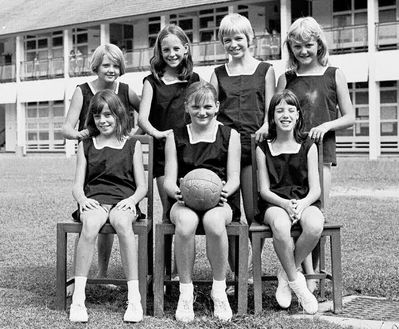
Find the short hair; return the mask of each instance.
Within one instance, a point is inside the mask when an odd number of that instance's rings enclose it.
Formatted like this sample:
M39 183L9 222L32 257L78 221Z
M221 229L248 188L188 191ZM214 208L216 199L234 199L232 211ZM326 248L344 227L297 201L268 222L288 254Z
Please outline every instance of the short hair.
M295 57L291 48L292 42L307 42L314 38L318 44L318 48L317 55L319 63L323 66L327 66L329 53L328 52L328 47L325 35L321 27L313 17L305 17L299 18L292 23L288 31L287 36L285 42L289 55L288 64L289 68L294 69L298 68L298 62Z
M292 91L286 89L281 91L274 94L270 102L268 113L268 118L269 130L267 139L273 141L277 138L277 132L275 120L274 121L275 110L278 104L283 100L289 105L296 107L298 112L298 119L294 128L294 137L296 142L300 143L306 139L306 135L304 131L304 122L302 110L298 99Z
M174 35L181 41L182 45L187 45L188 50L178 68L178 78L181 80L188 80L191 78L193 71L193 64L191 52L190 47L190 41L185 33L178 25L172 24L168 24L158 33L154 47L154 53L150 61L151 71L154 77L158 80L163 76L165 69L167 65L164 60L162 54L162 49L161 44L163 40L169 35Z
M193 99L194 99L195 104L200 104L204 102L211 95L214 100L216 104L217 100L217 92L215 88L211 83L201 80L196 82L195 82L188 86L185 93L184 102L185 104L189 102Z
M106 104L114 117L116 121L116 136L118 140L121 140L130 133L130 128L129 117L126 109L122 102L115 92L109 89L105 89L98 92L93 96L90 102L85 125L89 131L91 136L96 136L100 134L100 133L95 124L94 115L101 113Z
M102 62L105 55L107 55L113 63L119 66L120 70L120 76L122 76L126 71L125 63L125 59L123 53L119 47L113 44L104 44L97 47L93 53L90 60L90 67L93 73L97 73L98 69Z
M253 29L249 20L244 16L237 13L232 13L225 16L222 20L219 27L218 38L223 45L223 36L230 35L236 33L242 33L246 36L249 47L251 45L254 37Z

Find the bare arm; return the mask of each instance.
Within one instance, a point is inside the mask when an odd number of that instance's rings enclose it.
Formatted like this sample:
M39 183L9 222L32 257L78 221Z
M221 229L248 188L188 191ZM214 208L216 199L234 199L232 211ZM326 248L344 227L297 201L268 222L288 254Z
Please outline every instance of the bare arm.
M341 70L337 69L336 72L336 83L338 103L339 108L341 115L341 117L331 121L326 122L318 126L311 129L308 135L318 141L323 138L326 133L331 130L336 130L343 129L349 127L353 125L355 121L355 113L351 102L346 80L344 75Z
M314 143L309 150L307 156L308 173L308 177L309 191L305 198L298 200L297 205L297 210L296 208L298 219L299 219L304 209L308 207L314 203L319 198L321 194L321 190L319 177L318 164L318 157L317 148Z
M279 77L277 85L276 92L280 92L286 88L286 78L285 74L283 74Z
M217 77L215 73L216 72L213 72L210 79L210 83L215 87L217 94L218 97L219 91L218 82Z
M65 120L63 125L62 132L66 139L84 139L89 137L89 131L86 129L79 131L75 129L77 123L82 109L83 103L83 95L81 90L78 86L75 90L71 100L70 106Z
M237 131L232 129L229 142L228 154L227 165L227 181L223 188L225 198L231 195L239 188L240 182L240 169L241 149L240 136Z
M139 110L140 104L140 99L138 95L129 87L128 94L129 98L129 102L133 107L136 112L140 111Z
M78 146L77 161L74 182L72 192L73 197L77 201L79 205L80 211L83 211L89 209L94 209L100 207L99 203L93 199L87 198L84 192L84 184L86 172L87 162L84 154L83 143L82 141Z
M129 197L120 201L116 206L117 209L125 210L128 209L135 211L135 206L146 196L148 187L145 176L143 161L143 157L141 144L138 140L135 145L135 149L132 161L133 169L133 173L136 186L135 192Z
M270 101L275 92L275 76L273 67L270 67L267 72L265 78L265 111L264 122L262 126L255 133L256 142L258 143L263 141L263 140L267 138L268 132L268 110L270 103Z
M150 113L152 100L153 96L153 90L151 85L146 79L144 82L141 102L140 105L139 117L138 121L139 123L139 127L145 131L148 134L152 136L157 139L161 139L166 137L172 130L161 131L157 130L149 121L149 117Z
M181 200L181 196L179 187L177 185L178 166L174 135L173 132L167 136L165 146L165 171L164 188L168 196L173 198L179 201Z

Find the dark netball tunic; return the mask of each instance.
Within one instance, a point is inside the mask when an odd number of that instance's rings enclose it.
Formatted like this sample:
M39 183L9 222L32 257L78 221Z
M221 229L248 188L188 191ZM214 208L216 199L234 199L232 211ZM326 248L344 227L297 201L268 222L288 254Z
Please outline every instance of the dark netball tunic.
M264 153L266 158L266 162L270 184L270 191L287 200L294 199L303 199L309 193L308 172L308 162L307 158L308 152L314 141L308 138L302 144L298 153L292 154L286 154L272 155L270 151L270 146L267 140L263 141L259 146ZM273 206L273 205L262 199L259 202L260 215L257 216L257 219L262 222L267 208ZM318 200L311 204L320 208L320 200Z
M220 124L217 129L216 139L214 143L204 142L200 142L193 144L190 143L187 126L174 129L174 135L177 154L178 166L178 182L190 171L197 168L203 168L208 169L216 173L223 181L227 181L227 162L231 128ZM238 190L228 198L228 203L232 209L233 213L233 220L238 221L240 218L240 205L239 192Z
M117 149L109 147L105 147L101 149L97 149L94 144L92 137L83 141L84 153L87 161L86 178L85 176L84 191L86 197L95 199L102 204L114 205L120 201L133 195L136 189L133 168L133 157L135 149L136 139L127 139L122 149Z
M83 102L81 110L79 117L79 125L78 129L79 131L85 128L85 122L89 107L90 101L94 95L88 83L83 84L79 85L83 95ZM117 89L117 94L120 99L128 112L130 117L133 118L134 109L130 103L129 98L129 85L126 84L119 81ZM134 124L134 120L132 118L131 123L133 129Z
M200 80L198 73L193 73L191 77L188 81L184 81L171 84L166 84L161 80L156 79L152 74L145 78L150 84L153 91L153 95L149 117L149 121L157 130L164 131L178 127L182 127L188 122L185 122L184 97L185 91L188 86L193 83ZM154 139L154 177L164 176L164 171L165 157L164 153L165 141Z
M305 130L310 132L310 129L323 123L337 119L338 115L338 110L337 106L338 102L335 76L337 68L333 67L328 67L323 75L318 75L298 76L295 71L290 71L285 73L286 81L286 88L295 93L299 100L302 111L304 116ZM325 135L323 141L323 158L325 163L331 163L336 166L336 152L335 131L328 131Z
M241 139L241 159L242 167L251 164L250 143L250 135L256 132L264 123L265 111L265 77L271 65L265 62L260 62L253 75L235 75L229 76L225 64L215 68L215 72L218 82L219 91L218 95L220 103L220 107L217 119L224 124L235 129L240 133Z

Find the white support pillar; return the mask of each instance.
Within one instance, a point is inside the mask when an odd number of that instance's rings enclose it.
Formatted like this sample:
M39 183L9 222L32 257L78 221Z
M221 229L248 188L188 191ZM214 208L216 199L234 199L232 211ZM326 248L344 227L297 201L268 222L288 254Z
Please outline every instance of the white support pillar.
M110 33L109 24L101 24L100 27L100 43L103 44L110 43Z
M161 15L160 18L160 29L162 30L169 22L168 23L165 15Z
M67 78L69 77L69 54L73 47L72 40L72 30L70 29L65 29L63 32L63 45L64 69L64 77Z
M285 63L288 59L288 54L286 50L285 50L283 46L287 35L288 30L291 24L292 15L291 14L291 0L281 0L280 3L280 25L281 29L280 33L281 39L281 49L282 59Z
M376 160L381 154L381 140L380 117L380 98L379 83L376 79L376 74L375 70L376 66L375 59L376 47L375 24L378 20L378 0L368 0L367 3L368 45L369 78L368 80L369 98L369 160Z
M63 32L64 39L63 43L64 49L64 76L67 82L69 79L69 57L70 51L73 47L72 38L72 30L65 29ZM73 140L65 139L65 145L64 149L65 151L66 157L70 157L75 154L75 141ZM70 96L68 93L68 89L66 86L64 93L64 109L65 117L69 109L70 101ZM70 84L66 83L66 84L67 87Z
M20 78L21 68L21 64L24 60L24 44L22 36L17 36L16 39L16 82L17 86L16 105L16 112L17 134L17 141L15 150L17 156L22 156L26 155L26 129L25 124L26 126L25 111L25 104L20 101L19 93L21 87Z

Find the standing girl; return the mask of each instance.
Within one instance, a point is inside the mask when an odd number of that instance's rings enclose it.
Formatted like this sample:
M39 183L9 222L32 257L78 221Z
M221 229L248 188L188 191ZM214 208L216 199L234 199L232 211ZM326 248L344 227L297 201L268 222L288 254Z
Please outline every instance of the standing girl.
M253 29L248 19L240 14L234 13L226 16L222 19L219 29L219 38L225 50L229 56L229 62L216 68L211 77L211 82L217 90L220 103L220 110L218 116L218 121L237 130L240 134L242 151L241 156L241 188L246 219L250 221L253 217L252 185L251 180L251 156L250 139L251 134L255 134L257 142L261 142L268 134L267 111L270 100L275 90L275 79L274 70L270 64L256 60L251 54L249 48L253 40Z
M323 140L323 157L324 161L323 172L324 195L328 197L331 183L331 166L336 166L336 152L335 131L352 126L355 120L355 116L349 94L346 80L341 70L335 67L328 66L328 50L325 36L319 24L311 17L304 17L296 20L289 29L285 43L289 54L288 63L290 70L279 77L277 90L290 89L298 97L304 116L305 131L309 131L309 136L316 141ZM311 257L307 257L304 267L306 273L312 274L317 264L318 255L314 254L314 265ZM308 280L309 288L313 291L316 286L316 280ZM341 116L337 115L339 109Z
M317 313L318 305L316 298L308 289L304 275L297 269L314 248L319 240L323 229L324 219L320 209L320 196L321 192L318 169L318 157L316 145L303 132L303 117L298 100L294 94L288 90L275 93L271 101L268 115L269 127L269 134L268 139L262 142L256 150L256 158L258 170L259 191L262 200L261 205L260 221L270 226L273 233L273 245L282 266L278 272L278 286L275 297L282 308L288 308L291 303L291 289L296 294L305 312L312 314ZM302 226L302 232L294 245L291 235L291 227L296 223Z
M125 62L122 51L116 46L112 44L105 44L97 47L92 56L90 64L91 69L98 77L94 80L80 85L75 89L67 115L63 127L63 134L66 139L84 140L89 137L89 132L85 125L89 104L92 98L98 91L105 90L112 90L117 94L125 108L129 110L128 120L133 127L133 109L138 110L140 101L138 97L135 93L128 85L118 81L117 78L125 73ZM114 235L100 235L98 239L98 277L106 277L108 266ZM75 127L79 121L77 129ZM72 290L74 286L70 286Z
M175 201L170 211L170 219L175 225L175 251L177 267L180 280L180 294L175 316L178 321L188 322L194 320L192 274L195 256L195 233L198 225L201 221L206 235L206 249L213 273L213 282L211 294L214 304L214 316L222 320L227 321L231 319L232 313L226 294L226 273L228 254L228 240L225 226L233 220L239 220L239 202L233 202L238 198L231 198L237 191L239 186L240 158L240 150L239 135L235 130L223 125L215 119L220 105L216 100L216 90L211 84L203 82L196 82L186 89L185 108L191 119L191 123L183 127L176 128L167 137L166 143L165 188L167 195ZM225 182L219 204L215 207L204 212L199 212L186 207L182 198L179 186L179 180L194 168L204 168L212 170Z
M151 69L151 75L147 76L144 80L139 116L139 125L145 132L154 137L154 175L157 179L157 184L163 208L163 217L164 219L167 207L167 197L163 189L165 156L164 152L165 144L165 139L172 129L177 127L181 127L185 125L184 114L184 93L187 87L194 82L199 80L199 75L193 72L193 66L188 37L180 27L172 24L164 27L159 33L157 37L154 49L154 56L150 59Z
M88 322L88 315L84 304L85 298L85 286L94 251L96 238L102 226L109 220L118 235L122 262L127 280L128 290L128 306L124 316L124 321L137 322L142 320L143 314L139 290L135 236L132 229L132 223L137 219L139 212L137 205L145 196L147 192L140 141L127 137L130 131L128 115L122 103L112 90L104 90L97 93L91 100L85 125L93 137L84 140L78 147L77 163L73 191L73 195L79 206L77 213L79 219L83 224L81 233L77 247L75 265L75 285L70 312L70 320L74 322Z

